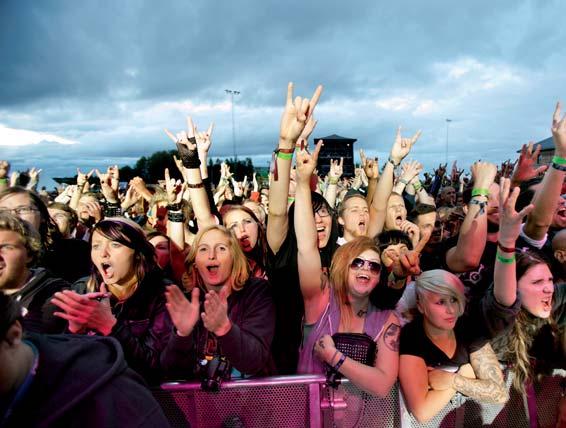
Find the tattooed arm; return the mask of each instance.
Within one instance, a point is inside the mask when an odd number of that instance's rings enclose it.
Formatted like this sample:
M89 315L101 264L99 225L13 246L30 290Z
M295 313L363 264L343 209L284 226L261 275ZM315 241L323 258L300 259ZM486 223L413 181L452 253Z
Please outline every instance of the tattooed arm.
M483 402L492 403L505 403L509 398L507 389L504 381L503 374L496 356L489 343L487 343L481 348L470 355L470 362L474 370L477 379L470 379L459 374L455 374L452 382L453 388L467 396Z
M366 366L347 357L339 371L353 383L360 388L369 393L380 397L384 397L388 394L396 380L398 375L399 357L398 353L399 349L400 322L396 315L392 313L386 322L382 333L377 341L377 357L374 367ZM337 363L339 359L340 351L331 363L333 365Z

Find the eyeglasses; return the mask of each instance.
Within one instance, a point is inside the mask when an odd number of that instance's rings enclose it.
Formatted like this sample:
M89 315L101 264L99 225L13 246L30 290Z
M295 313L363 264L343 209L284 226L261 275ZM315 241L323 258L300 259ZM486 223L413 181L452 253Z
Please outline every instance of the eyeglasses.
M379 274L381 270L381 264L378 262L367 260L357 257L352 260L350 267L355 270L358 270L364 268L369 269L372 273L377 274Z
M29 215L35 212L39 211L37 208L28 206L20 206L22 207L11 208L13 209L7 208L0 208L0 214L11 214L16 216L25 215Z
M318 214L320 218L321 217L326 217L330 216L330 213L326 207L322 207L316 211L315 210L315 214Z

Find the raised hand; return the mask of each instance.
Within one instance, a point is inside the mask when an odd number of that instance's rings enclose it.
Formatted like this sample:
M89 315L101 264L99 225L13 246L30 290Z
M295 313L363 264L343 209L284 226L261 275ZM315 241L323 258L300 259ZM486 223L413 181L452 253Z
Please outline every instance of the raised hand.
M368 159L364 152L362 148L359 151L361 161L361 165L368 179L379 179L379 170L378 159L377 157Z
M409 237L410 238L413 245L413 248L416 248L420 238L420 230L417 225L407 220L404 220L401 224L400 226L400 230L406 233Z
M316 121L312 115L307 122L296 143L296 146L299 147L303 145L308 148L308 140L318 122L317 119Z
M555 109L553 116L552 129L553 139L555 147L555 155L563 158L566 157L566 115L561 118L561 104L562 103L558 102Z
M497 173L497 169L496 165L488 162L476 161L471 167L471 171L474 183L474 188L488 189L494 181Z
M312 175L317 165L318 157L322 144L322 139L317 144L313 153L309 153L306 147L302 147L297 153L296 158L296 178L297 182L309 183Z
M199 318L199 310L200 304L199 299L200 291L198 287L193 288L190 301L186 298L177 285L168 285L165 293L166 301L166 307L179 336L187 336L191 334Z
M519 186L514 188L510 192L511 182L508 178L501 178L500 183L499 205L500 209L499 225L499 241L503 246L512 248L515 246L515 242L519 236L523 219L534 209L534 205L530 204L523 208L520 212L516 212L515 207L516 201L520 192Z
M208 130L205 132L196 132L196 126L194 126L197 149L200 153L207 154L210 148L211 144L212 133L214 128L214 123L212 122L209 126Z
M280 129L280 147L285 148L293 148L297 140L301 135L313 113L322 92L322 85L317 87L311 99L298 97L293 100L293 83L289 82L287 90L287 96L285 108L281 118ZM314 129L314 122L312 126Z
M519 185L521 183L536 177L546 171L549 166L545 165L536 168L536 165L541 149L540 143L533 152L534 145L532 141L527 144L523 144L519 158L511 178L513 184Z
M259 187L256 176L256 172L253 172L253 178L252 182L253 186L253 192L259 192Z
M200 314L205 328L218 336L222 336L228 332L231 327L231 323L228 317L227 308L228 308L227 299L227 293L226 289L222 289L219 293L212 291L206 293L204 305L204 312Z
M170 204L175 204L181 202L183 194L184 188L184 184L179 180L171 179L170 176L169 169L165 167L165 173L164 171L166 189L168 202Z
M329 173L328 174L329 178L332 178L336 180L335 183L339 180L343 173L343 159L341 156L340 161L336 160L331 160Z
M94 172L94 169L92 169L87 173L86 174L81 172L79 168L77 168L77 184L78 188L82 191L82 190Z
M117 192L114 188L113 180L111 175L112 171L110 170L114 167L108 167L107 173L103 173L96 169L95 171L100 181L101 189L104 196L107 202L114 203L118 202L118 197Z
M163 129L168 136L174 143L186 146L188 150L196 150L197 146L195 134L195 127L191 117L187 115L187 131L181 131L175 135L167 129Z
M399 165L402 160L409 154L410 150L415 143L421 135L421 131L417 131L412 137L408 138L401 136L401 127L398 127L394 143L391 149L390 156L395 165Z
M132 186L129 186L126 191L124 198L121 205L123 210L124 211L125 211L132 206L138 202L141 197Z
M407 181L405 182L410 182L413 178L417 177L422 170L422 164L415 160L411 160L413 161L406 162L402 164L402 173L400 179Z
M6 179L8 176L10 168L10 164L8 161L4 160L0 160L0 179Z
M34 167L32 167L28 172L28 174L30 178L30 180L36 183L39 181L39 176L42 171L42 169L37 169Z
M435 175L441 178L445 175L447 166L447 163L443 164L445 165L439 164L439 165L437 169L434 169Z
M325 334L316 341L314 347L314 352L317 357L320 360L329 364L333 363L331 360L334 356L336 352L335 344L331 336L327 334Z

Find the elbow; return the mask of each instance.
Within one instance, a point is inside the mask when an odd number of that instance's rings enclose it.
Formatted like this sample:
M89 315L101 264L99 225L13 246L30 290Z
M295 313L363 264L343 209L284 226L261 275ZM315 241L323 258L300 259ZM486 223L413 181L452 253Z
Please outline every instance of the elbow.
M496 393L493 398L493 403L496 404L505 404L509 399L509 393L504 383L497 388L497 389Z
M411 413L416 420L420 423L426 423L430 421L435 415L427 412L426 409L413 409L412 408Z

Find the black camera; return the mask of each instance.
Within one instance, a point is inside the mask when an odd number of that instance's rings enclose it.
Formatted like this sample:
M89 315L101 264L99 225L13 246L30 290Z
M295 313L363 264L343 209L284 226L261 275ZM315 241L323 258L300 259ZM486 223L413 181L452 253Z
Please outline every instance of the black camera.
M198 368L201 381L201 390L215 392L219 390L223 380L229 380L231 375L231 366L226 357L219 355L212 356L208 355L199 361L199 366Z

